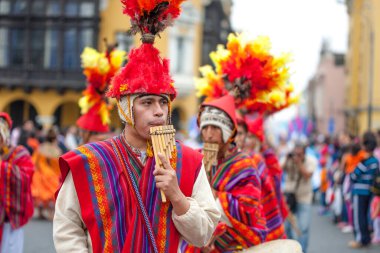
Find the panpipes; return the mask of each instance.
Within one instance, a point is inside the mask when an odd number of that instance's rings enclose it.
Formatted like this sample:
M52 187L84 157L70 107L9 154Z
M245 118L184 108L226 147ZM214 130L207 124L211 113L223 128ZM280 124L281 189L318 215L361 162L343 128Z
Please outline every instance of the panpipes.
M156 163L157 164L163 169L163 165L161 161L158 156L158 153L160 153L166 157L169 161L172 157L173 152L175 149L175 134L176 130L174 129L173 125L166 125L164 126L151 127L150 129L150 133L152 142L153 151ZM166 197L162 190L161 191L161 196L162 202L166 203Z
M203 162L205 167L206 172L208 172L210 171L212 166L217 164L217 156L219 148L219 146L218 144L210 143L204 143L204 146L202 152L204 156L203 158Z

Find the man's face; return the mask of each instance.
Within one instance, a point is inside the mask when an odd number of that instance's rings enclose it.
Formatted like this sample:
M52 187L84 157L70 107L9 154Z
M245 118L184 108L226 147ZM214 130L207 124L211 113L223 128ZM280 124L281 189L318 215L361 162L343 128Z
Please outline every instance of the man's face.
M203 142L218 144L220 148L221 147L222 147L224 143L223 140L222 135L222 131L219 127L211 125L207 125L202 128L201 133Z
M237 146L239 149L243 149L245 144L245 140L247 136L247 133L245 129L242 125L238 125L237 130L237 134L235 138L235 142Z
M303 148L299 147L297 147L294 149L294 153L293 151L295 159L300 159L301 161L304 160L305 154Z
M134 100L133 107L134 118L135 124L135 128L138 134L145 139L150 139L150 127L161 126L167 124L168 114L168 100L164 97L153 95L148 95L146 96L138 97Z
M247 133L245 140L245 148L249 150L253 150L257 148L260 143L258 139L255 135L251 133Z
M33 131L34 129L34 125L33 121L29 120L25 122L24 126L24 130L29 131Z

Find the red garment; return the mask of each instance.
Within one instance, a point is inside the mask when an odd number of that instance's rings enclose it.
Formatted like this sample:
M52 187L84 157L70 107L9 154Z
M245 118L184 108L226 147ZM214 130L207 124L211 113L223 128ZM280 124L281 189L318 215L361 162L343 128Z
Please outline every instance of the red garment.
M277 198L280 206L283 219L284 220L287 218L288 214L288 207L287 207L285 199L281 191L282 171L280 164L275 153L272 149L265 145L263 145L261 150L261 154L263 155L270 177L273 179Z
M263 143L265 139L264 124L264 119L262 115L259 116L253 120L246 116L245 121L246 124L250 133L254 135L259 139L261 143Z
M90 234L94 253L107 252L153 252L152 244L134 191L133 182L137 184L154 236L153 240L157 243L158 252L177 252L180 236L171 218L172 210L170 202L162 203L159 192L155 183L153 173L155 163L153 158L149 158L144 167L120 136L101 142L91 143L65 154L60 161L60 166L63 180L71 170L80 205L82 218ZM175 165L180 188L185 196L190 197L202 163L202 155L178 143L177 148L177 160L173 160ZM132 181L129 173L132 172Z
M286 238L285 229L283 224L284 220L283 219L279 202L277 198L273 178L269 174L268 170L265 164L264 159L260 154L251 151L250 155L254 164L258 171L261 182L261 202L263 207L264 217L265 217L268 230L268 234L266 240L267 241Z
M33 205L30 184L31 186L32 176L35 169L28 151L23 146L19 146L15 148L11 148L9 152L5 155L0 163L0 177L1 181L0 188L0 226L2 226L6 218L8 219L13 230L21 227L27 223L33 214ZM0 238L0 245L1 243L1 236Z
M216 192L224 212L228 218L233 227L227 227L226 232L215 240L216 252L224 252L228 250L235 250L249 247L260 244L266 240L267 231L268 232L261 203L261 187L258 173L251 159L246 155L235 150L223 160L212 174L211 186Z

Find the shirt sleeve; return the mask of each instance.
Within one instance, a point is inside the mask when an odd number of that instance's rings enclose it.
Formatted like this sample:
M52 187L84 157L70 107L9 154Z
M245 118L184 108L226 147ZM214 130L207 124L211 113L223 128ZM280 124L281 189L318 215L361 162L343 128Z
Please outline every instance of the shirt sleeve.
M173 211L172 218L175 226L182 236L188 243L198 247L202 247L206 245L210 239L216 227L221 216L220 212L219 212L209 184L203 164L193 188L192 196L188 198L190 205L190 209L184 214L178 217Z
M69 172L60 190L56 201L54 218L53 223L53 237L55 246L57 253L74 252L83 253L92 252L91 247L91 241L87 234L87 230L82 220L80 206L71 172Z
M228 217L224 211L219 199L217 197L216 202L218 210L221 212L221 222L225 223L227 226L232 227L233 227L233 226L228 218Z

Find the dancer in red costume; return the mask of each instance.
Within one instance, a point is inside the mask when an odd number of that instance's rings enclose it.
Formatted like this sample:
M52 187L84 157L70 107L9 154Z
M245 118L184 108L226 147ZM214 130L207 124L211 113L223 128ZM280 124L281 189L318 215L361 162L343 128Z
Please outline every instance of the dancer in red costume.
M138 30L142 33L142 45L130 52L128 64L114 77L107 95L117 100L118 111L121 119L125 124L123 134L104 141L87 144L63 156L59 162L64 182L58 194L54 222L54 240L57 252L76 252L89 250L95 252L179 252L179 244L184 240L199 247L205 246L210 239L220 217L220 213L217 209L202 162L202 155L178 142L175 147L170 160L159 154L159 158L163 164L164 170L156 165L149 132L151 127L171 124L170 109L176 94L169 72L168 60L160 57L159 52L153 45L155 35L162 31L168 23L179 15L181 1L133 1L123 0L124 12L132 18L132 34ZM159 192L163 191L168 201L164 203Z
M0 186L0 253L22 253L23 249L24 235L23 226L29 221L33 214L33 205L31 191L30 187L34 168L29 152L22 146L12 147L10 143L10 130L12 126L12 121L7 113L0 112L0 177L1 181Z

